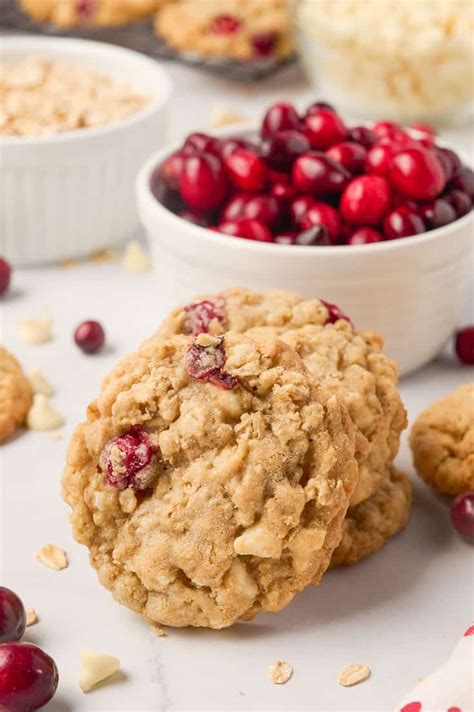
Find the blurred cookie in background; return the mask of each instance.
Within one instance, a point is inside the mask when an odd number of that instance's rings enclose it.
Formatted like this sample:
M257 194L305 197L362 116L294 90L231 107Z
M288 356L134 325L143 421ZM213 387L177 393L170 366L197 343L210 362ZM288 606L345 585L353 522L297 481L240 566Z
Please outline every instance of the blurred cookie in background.
M107 26L118 26L146 18L153 14L163 2L163 0L19 0L19 4L23 11L36 21L43 23L51 23L59 27L72 27L78 25Z

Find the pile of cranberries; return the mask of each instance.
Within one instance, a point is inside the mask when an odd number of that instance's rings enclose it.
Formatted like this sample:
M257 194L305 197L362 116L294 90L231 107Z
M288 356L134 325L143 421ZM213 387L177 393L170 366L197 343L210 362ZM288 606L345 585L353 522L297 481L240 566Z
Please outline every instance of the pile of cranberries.
M24 607L19 597L8 588L0 587L0 710L11 712L34 712L48 703L55 694L58 683L58 672L54 661L38 647L30 643L20 642L26 628L26 616Z
M190 134L180 149L172 154L153 173L151 185L155 197L167 207L184 219L224 234L255 241L291 245L362 245L411 236L451 223L471 210L474 194L474 175L452 150L436 145L434 131L426 125L414 125L410 134L394 122L381 121L368 128L364 126L348 127L332 106L317 101L301 116L290 103L276 103L266 112L260 128L260 140L252 142L243 138L220 139L201 133Z

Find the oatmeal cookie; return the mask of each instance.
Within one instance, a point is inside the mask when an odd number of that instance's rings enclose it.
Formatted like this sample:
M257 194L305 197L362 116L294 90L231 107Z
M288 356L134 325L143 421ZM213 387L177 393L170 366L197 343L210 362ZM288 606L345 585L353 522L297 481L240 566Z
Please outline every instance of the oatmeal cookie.
M349 509L344 524L343 536L331 559L331 567L353 564L375 552L384 546L386 542L405 527L408 522L411 506L411 485L408 478L391 466L390 472L383 483L373 495L363 502Z
M173 47L183 52L192 52L203 56L222 57L238 60L245 60L266 57L283 57L289 55L293 49L291 37L290 18L284 0L194 0L181 0L173 3L167 3L156 15L155 32Z
M332 392L311 376L300 357L278 339L253 340L244 335L228 333L224 337L180 335L148 342L121 363L104 381L99 398L88 407L87 421L78 426L70 443L62 493L71 508L75 539L89 547L91 561L101 580L118 601L141 613L148 621L163 625L223 628L240 618L251 619L258 611L276 611L287 605L298 591L321 578L341 537L344 517L357 476L353 422Z
M360 472L359 484L350 503L354 505L373 495L384 479L386 469L398 452L400 433L406 426L406 412L397 389L398 371L395 363L382 352L383 341L376 333L357 333L348 318L335 305L316 299L307 299L289 292L274 290L261 294L236 287L220 294L200 298L188 305L174 310L159 329L158 336L174 333L202 333L222 334L227 330L252 334L268 332L282 339L298 352L312 372L342 398L357 427L357 456Z
M23 425L32 402L32 389L17 360L4 348L0 346L0 442L4 441Z
M20 4L24 12L37 22L43 23L48 22L60 27L70 27L78 25L109 26L119 26L148 17L154 13L160 4L160 0L20 0Z
M418 416L413 426L410 437L410 443L413 453L414 464L420 476L430 485L443 494L454 495L474 490L474 382L461 387L454 392L434 403Z

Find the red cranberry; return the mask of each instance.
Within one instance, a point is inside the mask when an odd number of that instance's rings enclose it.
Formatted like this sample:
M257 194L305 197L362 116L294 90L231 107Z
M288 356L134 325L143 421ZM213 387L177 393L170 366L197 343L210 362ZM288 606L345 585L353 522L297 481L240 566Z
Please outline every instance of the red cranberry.
M347 245L360 245L371 244L383 241L384 239L383 235L378 231L370 227L361 227L354 231L350 236L347 241Z
M402 129L397 123L389 121L379 121L374 124L372 128L373 133L375 134L377 138L386 137L393 137L397 135Z
M425 227L423 221L417 213L409 207L403 206L394 210L387 215L383 222L384 235L388 240L406 237L421 233L425 231Z
M106 473L108 485L123 490L132 487L137 490L144 490L151 486L157 475L156 469L152 461L156 452L156 448L147 433L138 426L134 426L128 432L113 439L106 444L100 456L99 462L100 468Z
M285 174L274 171L270 171L270 179L271 183L270 192L281 204L287 204L290 200L294 198L296 192L294 187L290 182L290 178Z
M441 163L444 170L447 182L449 182L452 178L460 170L462 165L460 160L456 153L450 149L441 147L436 147L435 150L437 156Z
M441 199L436 199L436 200L425 203L418 206L418 213L428 229L434 229L453 222L456 218L456 213L452 205L448 201Z
M326 102L322 101L316 101L311 104L307 109L305 116L307 116L313 113L317 113L322 109L330 111L336 113L335 108L330 104Z
M334 145L343 141L347 135L347 130L341 118L331 110L325 109L321 109L307 115L304 122L304 129L312 148L317 149L326 149Z
M229 177L234 186L241 190L248 192L258 192L262 190L266 187L268 176L267 168L263 160L253 152L246 150L238 150L226 159L225 163Z
M363 126L357 126L351 129L350 128L348 139L353 142L361 144L364 148L368 149L373 146L377 138L375 133L370 128Z
M207 213L202 213L188 208L181 211L178 214L181 218L196 225L207 228L211 226L213 222L212 216Z
M337 305L328 302L322 299L318 299L326 308L328 312L328 315L326 323L335 323L339 320L343 320L348 321L352 326L352 322L350 318L342 312L342 311Z
M268 227L259 221L246 218L236 220L232 221L222 222L218 227L219 232L229 235L260 242L272 242L273 240L272 235Z
M289 212L291 221L295 225L300 226L301 221L315 201L311 196L307 195L301 195L294 198L291 203L289 207Z
M225 390L235 389L239 384L238 379L225 371L225 353L223 340L216 340L215 344L204 346L195 342L189 348L185 357L185 367L187 372L192 378L206 383L210 383Z
M474 492L465 492L458 495L453 501L451 507L451 517L452 523L457 532L470 544L474 544Z
M390 207L391 193L389 184L383 177L377 176L361 176L352 180L345 190L341 198L340 209L341 214L344 220L350 224L366 226L378 225Z
M365 162L365 172L372 175L378 175L387 178L392 158L399 149L395 144L380 144L378 143L368 151Z
M452 205L455 211L458 218L470 212L471 208L471 200L468 195L464 192L456 189L452 189L446 193L443 197Z
M97 0L76 0L75 9L77 14L82 21L86 21L90 19L94 14L97 8Z
M295 187L302 192L317 195L342 191L347 184L350 178L350 174L337 162L322 152L310 151L296 159L292 171L292 181Z
M300 120L297 112L293 105L285 102L281 102L275 104L268 109L263 119L261 129L261 134L263 139L269 139L279 131L288 130L298 130L300 126Z
M227 35L232 34L238 31L241 27L241 23L239 19L232 15L227 15L223 14L218 16L214 18L211 24L211 31L217 34Z
M458 331L455 338L455 350L460 361L465 364L474 365L474 326L468 326Z
M186 154L200 152L211 153L218 156L220 155L220 141L216 138L203 133L196 132L187 136L184 143L182 151Z
M255 150L251 143L242 139L236 138L229 138L227 139L223 139L220 144L220 155L224 161L231 155L236 151L241 149L248 150Z
M431 126L427 124L423 123L413 123L409 128L419 133L430 137L434 139L436 135L436 130Z
M0 643L20 640L24 633L26 625L26 616L24 607L19 597L12 591L5 587L0 587Z
M58 683L58 673L56 665L52 658L35 645L28 643L13 643L0 644L0 709L10 712L32 712L46 705L52 698L56 691Z
M264 32L255 33L251 38L251 43L255 51L256 55L263 57L269 56L274 52L279 36L278 32L272 31Z
M5 259L0 257L0 295L2 295L8 290L10 283L12 270L10 265Z
M167 187L173 190L178 190L181 176L183 171L185 153L181 150L174 152L165 160L161 166L159 174Z
M272 168L283 171L290 170L296 158L311 149L308 139L303 133L293 130L286 130L275 133L264 145L263 153L267 162Z
M294 231L286 231L276 234L274 237L274 242L277 244L287 245L291 245L295 244L297 233Z
M236 220L245 217L245 206L252 196L245 193L237 193L230 197L224 206L220 215L220 221L222 222Z
M74 339L76 344L84 353L93 354L99 351L103 347L105 340L105 333L99 322L91 320L81 323L76 329L74 333Z
M297 234L294 243L295 245L304 246L327 246L331 245L331 242L327 228L323 225L319 224L318 225L314 225L305 230L304 230Z
M411 147L418 147L418 148L422 145L421 142L402 130L401 130L396 133L390 136L383 136L377 139L376 145L391 145L399 149Z
M341 226L339 216L336 210L328 204L317 202L311 206L303 217L300 222L300 227L305 230L317 225L322 225L326 227L331 244L336 244L339 238Z
M207 153L195 153L187 156L184 162L183 172L180 182L180 187L182 196L188 205L199 211L209 210L217 207L223 203L228 191L228 181L223 164L219 158L213 154Z
M462 166L457 172L452 181L452 185L456 188L467 193L471 200L474 200L474 172L469 168Z
M347 169L347 171L353 175L363 172L364 168L365 160L367 153L366 149L361 144L348 141L333 146L327 151L327 155L337 161Z
M278 222L281 214L280 202L272 195L257 195L250 198L245 204L243 217L259 221L271 228L275 226Z
M195 335L202 333L209 333L211 322L216 321L223 325L225 318L225 297L219 296L212 299L207 299L187 305L185 308L186 317L184 323L184 333Z
M396 189L412 198L419 200L429 200L438 196L443 190L446 180L442 166L436 155L430 150L420 147L403 149L392 158L389 171L389 178L392 184Z

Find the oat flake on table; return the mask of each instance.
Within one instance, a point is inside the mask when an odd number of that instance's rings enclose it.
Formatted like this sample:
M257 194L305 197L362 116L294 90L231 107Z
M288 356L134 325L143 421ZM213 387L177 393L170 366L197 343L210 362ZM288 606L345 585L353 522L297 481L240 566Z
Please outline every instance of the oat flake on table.
M26 611L26 627L29 627L33 625L37 624L39 619L36 611L32 608L27 608Z
M367 665L361 664L350 664L342 668L339 674L338 679L339 684L343 686L352 686L367 679L370 675L370 669Z
M68 567L68 558L66 552L58 546L52 544L48 544L38 551L36 556L37 560L53 570L62 570Z
M268 677L273 684L285 684L291 677L293 673L293 668L288 662L284 661L277 661L271 664L270 664L267 671Z

